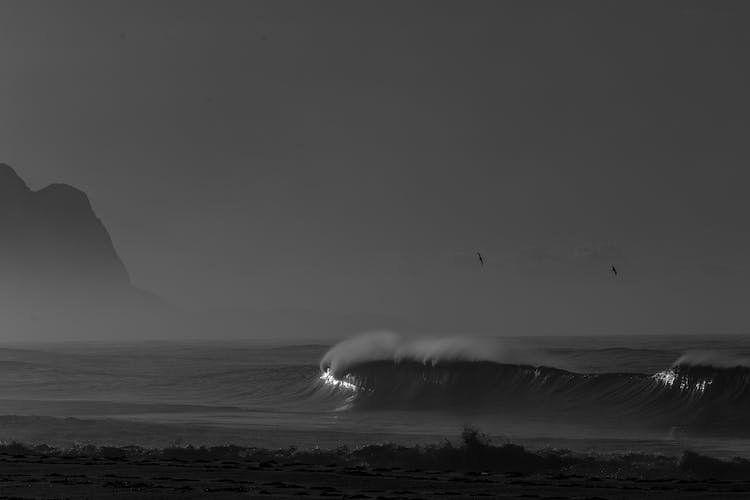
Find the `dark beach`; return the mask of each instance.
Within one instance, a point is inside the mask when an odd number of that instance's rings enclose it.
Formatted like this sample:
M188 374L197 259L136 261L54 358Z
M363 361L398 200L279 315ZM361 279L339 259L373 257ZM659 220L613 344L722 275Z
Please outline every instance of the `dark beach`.
M153 450L136 447L79 447L65 450L13 443L0 447L0 498L189 498L237 498L248 497L289 498L302 496L314 498L559 498L648 498L747 498L750 492L750 462L741 459L719 460L688 452L679 457L636 454L600 456L575 454L560 450L531 452L512 444L494 446L484 441L481 433L464 432L463 443L408 447L386 444L331 450L271 450L230 446L206 448L180 447Z

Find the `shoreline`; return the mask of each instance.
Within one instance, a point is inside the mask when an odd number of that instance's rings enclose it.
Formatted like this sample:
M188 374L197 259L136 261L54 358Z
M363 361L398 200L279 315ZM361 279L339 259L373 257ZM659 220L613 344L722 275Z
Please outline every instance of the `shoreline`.
M292 448L275 450L240 446L144 448L134 446L116 447L80 446L66 449L10 443L0 445L0 498L234 498L250 496L273 498L458 498L479 497L514 498L525 496L569 498L747 498L750 494L750 461L742 459L722 460L687 451L680 457L644 454L581 454L563 450L529 451L515 444L492 445L477 429L464 429L460 445L444 442L429 445L407 446L384 444L309 450Z

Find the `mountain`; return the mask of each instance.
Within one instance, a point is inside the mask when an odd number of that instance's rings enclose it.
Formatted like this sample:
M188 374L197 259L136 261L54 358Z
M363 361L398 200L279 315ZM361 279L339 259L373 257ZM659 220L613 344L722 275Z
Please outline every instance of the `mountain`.
M112 332L140 320L147 321L162 315L170 308L156 297L132 286L126 267L118 255L107 230L94 211L87 195L82 191L66 184L52 184L37 191L31 190L14 169L5 164L0 164L0 327L0 339L23 337L30 333L46 338L68 338L70 333L77 338L96 338L102 329Z
M131 284L126 268L114 249L109 233L94 212L87 196L84 192L66 184L52 184L38 191L32 191L10 166L0 163L0 276L16 285L34 284L67 288L71 286L98 285L109 287L126 287Z

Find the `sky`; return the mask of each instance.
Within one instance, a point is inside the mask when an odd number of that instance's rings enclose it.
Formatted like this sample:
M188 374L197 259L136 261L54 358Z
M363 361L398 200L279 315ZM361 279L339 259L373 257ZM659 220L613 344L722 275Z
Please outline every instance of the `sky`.
M750 84L748 13L742 2L505 2L77 1L1 1L0 13L0 161L10 164L35 190L56 181L82 188L106 225L134 283L185 309L294 310L376 315L420 329L499 334L748 332L750 287L748 212Z

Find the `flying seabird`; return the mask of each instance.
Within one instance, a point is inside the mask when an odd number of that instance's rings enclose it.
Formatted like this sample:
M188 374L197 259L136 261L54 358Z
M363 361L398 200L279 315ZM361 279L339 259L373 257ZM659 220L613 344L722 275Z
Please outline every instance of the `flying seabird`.
M612 271L615 276L619 275L618 274L618 272L614 265L612 265L611 268Z
M482 254L479 252L475 253L477 254L479 261L482 267L484 266L484 262Z

